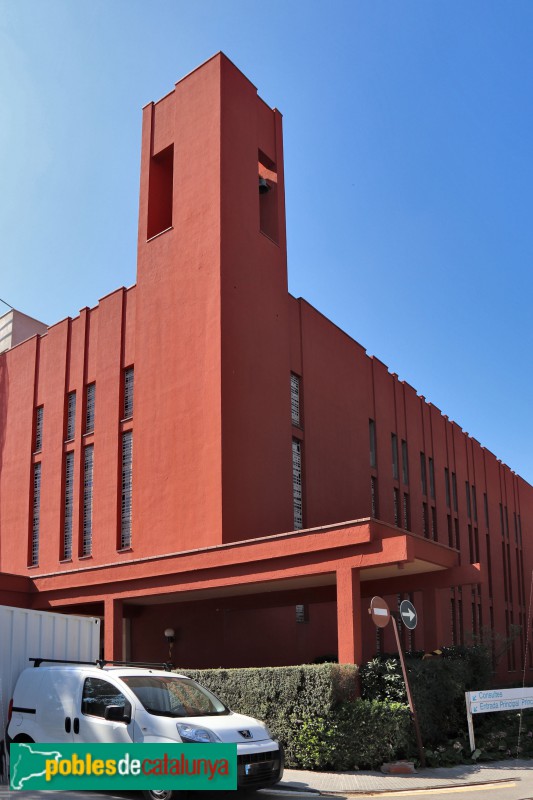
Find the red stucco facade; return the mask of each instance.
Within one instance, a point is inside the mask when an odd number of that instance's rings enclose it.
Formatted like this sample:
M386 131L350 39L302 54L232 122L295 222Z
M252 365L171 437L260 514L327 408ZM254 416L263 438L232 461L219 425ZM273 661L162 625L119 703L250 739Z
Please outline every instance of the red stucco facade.
M377 636L367 613L369 597L382 594L394 608L399 597L411 596L419 610L420 624L404 644L426 650L479 635L485 627L514 642L498 666L503 676L523 665L533 554L533 489L305 301L288 295L287 278L281 115L259 99L255 87L220 53L178 83L172 92L143 111L137 284L104 297L97 305L0 355L0 602L103 615L106 656L151 660L166 657L165 627L178 631L173 660L185 667L301 663L330 653L349 663L374 656ZM302 519L295 531L294 476L301 461ZM299 389L299 423L291 418L291 374ZM124 434L133 442L130 494L124 442ZM125 398L133 376L133 409L125 409ZM388 629L379 647L394 649ZM304 606L303 622L296 622L295 605ZM532 652L527 653L527 667L533 675Z

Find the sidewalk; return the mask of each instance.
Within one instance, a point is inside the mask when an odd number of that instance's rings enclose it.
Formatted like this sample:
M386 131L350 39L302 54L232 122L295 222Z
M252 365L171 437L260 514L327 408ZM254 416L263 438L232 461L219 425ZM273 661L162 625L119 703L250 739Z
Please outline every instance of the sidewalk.
M533 761L508 759L500 762L491 762L474 765L460 765L452 767L430 768L422 769L411 775L386 775L380 772L366 771L340 772L317 772L285 769L283 781L274 788L281 790L322 793L363 794L407 790L433 789L448 787L457 787L488 783L519 780L531 775L533 768Z

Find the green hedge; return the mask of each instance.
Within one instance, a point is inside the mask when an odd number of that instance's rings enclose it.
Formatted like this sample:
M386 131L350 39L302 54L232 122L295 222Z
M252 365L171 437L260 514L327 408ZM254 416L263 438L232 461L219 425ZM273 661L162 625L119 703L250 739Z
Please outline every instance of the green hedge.
M482 646L469 647L442 648L442 656L424 660L419 657L407 657L406 661L413 697L420 723L422 738L425 744L435 745L463 732L466 718L464 692L473 689L484 689L490 685L491 673L490 653ZM360 671L362 696L367 699L394 702L406 703L406 694L398 657L381 657L365 664Z
M356 699L358 667L328 663L319 665L305 665L292 667L201 670L178 670L210 689L231 708L265 721L276 739L281 741L285 749L287 766L321 769L349 769L379 766L407 742L410 726L408 711L405 706Z

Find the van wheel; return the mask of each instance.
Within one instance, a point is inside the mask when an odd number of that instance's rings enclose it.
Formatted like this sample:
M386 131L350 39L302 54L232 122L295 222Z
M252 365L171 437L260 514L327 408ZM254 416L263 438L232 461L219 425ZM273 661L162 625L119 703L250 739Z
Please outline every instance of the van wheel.
M185 793L183 791L171 790L148 790L143 792L144 800L178 800L179 795L184 796Z

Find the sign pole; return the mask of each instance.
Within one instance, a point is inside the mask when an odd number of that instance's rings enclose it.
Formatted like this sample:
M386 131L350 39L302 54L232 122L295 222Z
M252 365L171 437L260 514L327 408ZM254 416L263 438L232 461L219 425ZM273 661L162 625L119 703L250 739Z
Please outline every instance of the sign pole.
M407 696L415 731L420 760L422 768L426 767L424 750L422 742L418 719L414 703L412 697L403 651L400 639L396 620L393 614L391 614L391 619L393 626L402 670L406 689Z
M475 743L474 730L470 699L470 693L465 691L465 696L467 716L467 722L468 726L469 738L471 753L472 753L476 750Z

